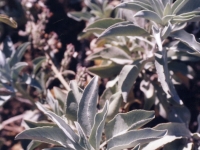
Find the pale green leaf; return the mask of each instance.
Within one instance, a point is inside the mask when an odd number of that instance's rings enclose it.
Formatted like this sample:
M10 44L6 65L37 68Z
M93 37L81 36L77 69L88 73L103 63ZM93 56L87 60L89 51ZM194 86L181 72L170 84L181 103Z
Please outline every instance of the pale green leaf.
M97 150L99 149L100 143L102 137L102 133L104 128L105 123L108 111L108 106L109 108L108 100L105 104L105 105L101 112L97 113L95 117L95 121L93 126L92 129L89 139L91 145Z
M174 15L175 14L190 0L177 0L173 3L172 7L172 11Z
M152 21L159 24L162 24L162 20L155 12L148 10L143 10L138 12L133 16L135 17L139 17L144 18L148 20Z
M23 69L27 66L29 65L25 62L19 62L14 65L13 66L11 69L11 75L13 82L16 82L18 77L19 77L19 74L22 70Z
M172 15L172 10L171 3L167 3L167 6L166 4L165 8L163 12L163 16Z
M119 109L123 100L121 93L122 92L118 92L114 94L110 97L109 102L109 107L107 115L107 119L106 120L107 122L114 118L115 116L119 111Z
M81 99L83 92L83 91L78 85L77 81L75 80L71 80L70 83L70 87L72 90L72 92L74 95L77 103L79 103Z
M169 22L167 26L164 27L162 31L161 36L163 40L165 39L171 34L172 30L172 26L170 22Z
M32 61L33 65L33 74L35 75L41 66L42 64L46 59L46 57L42 56L36 58Z
M119 22L121 23L117 23L111 26L104 31L99 37L100 38L105 38L119 36L148 36L149 34L148 32L138 26L135 25L131 22Z
M47 127L39 127L31 129L26 130L22 132L15 137L16 140L24 139L28 139L42 142L49 143L57 145L60 145L66 147L67 145L67 140L68 138L60 128L56 127L49 127L45 126Z
M196 51L200 53L200 43L196 41L195 37L193 36L195 35L190 34L183 30L177 30L179 31L172 32L170 36L174 37L174 38L179 40Z
M21 60L27 48L30 44L30 42L27 42L19 46L15 52L15 53L12 54L11 58L9 63L11 67L13 66Z
M88 150L93 150L93 149L88 140L80 125L78 122L75 122L76 128L79 134L79 143L80 145Z
M63 91L61 91L63 90L57 87L53 87L53 89L54 95L56 100L58 100L59 104L63 110L64 108L64 107L67 97L67 93L66 93Z
M108 48L101 50L98 52L96 52L87 57L86 60L104 59L110 60L116 63L121 65L128 64L132 63L133 61L131 57L125 52L121 49L117 47L112 47Z
M54 98L50 91L48 89L47 91L47 95L46 100L49 105L55 114L56 112L57 115L61 115L61 111L58 101L55 99Z
M159 0L150 0L151 5L154 10L157 14L158 16L162 17L163 15L164 6L162 2Z
M67 118L73 121L77 121L77 116L78 106L78 102L77 102L74 94L71 90L69 91L68 92L67 99L65 105L65 114Z
M106 124L105 128L105 132L107 140L111 139L111 138L116 136L121 135L121 134L131 130L137 129L141 127L150 121L154 118L154 113L153 111L137 110L133 110L133 111L126 113L120 113L115 116L111 121Z
M28 126L30 128L42 127L49 126L56 126L56 124L48 122L33 122L29 120L24 120L24 121Z
M119 150L127 148L130 148L135 146L139 144L143 144L148 143L157 139L162 138L166 133L166 129L165 131L163 130L145 129L140 129L142 130L133 131L129 131L118 136L114 137L108 141L107 148L109 150Z
M58 125L58 126L73 143L77 143L79 138L78 137L76 134L66 122L59 116L53 113L54 112L46 111L45 109L38 101L36 104L39 109L46 115L55 123Z
M89 83L84 90L82 97L79 104L78 111L78 122L82 128L85 134L88 136L90 135L92 127L94 123L95 117L95 115L97 111L97 107L98 91L98 78L96 75Z
M145 10L152 10L153 12L152 6L147 3L140 1L136 1L132 2L125 2L120 4L116 6L116 8L120 8L127 9L135 11L139 11L144 9Z
M117 92L117 86L115 83L115 85L111 87L107 87L103 92L103 93L100 98L98 105L99 105L99 109L102 109L104 106L105 102L111 98L111 96Z
M121 90L124 101L127 101L127 98L130 91L141 70L142 70L145 63L145 61L141 60L139 61L137 61L132 64L134 65L125 65L121 71L119 75L118 88Z
M116 23L124 21L122 19L114 18L102 18L104 19L100 19L91 24L87 27L85 28L87 29L83 29L87 32L95 32L100 33L102 32L107 28Z
M89 71L92 73L97 75L103 78L112 77L118 75L123 67L123 65L120 65L113 62L114 63L110 62L108 64L104 65L89 67L88 70Z
M176 13L179 14L186 13L187 12L191 12L195 10L200 7L200 1L198 0L186 0L187 2L184 6L183 5L181 9L180 7L180 10Z
M168 131L166 135L167 136L165 136L160 139L153 141L145 146L143 149L143 150L156 149L157 149L168 143L169 143L177 139L186 138L190 138L191 136L191 134L187 127L183 124L179 123L166 123L164 124L160 124L153 128L153 129L158 130L166 130Z
M170 78L169 70L168 69L167 58L167 54L166 49L161 50L163 51L159 51L155 53L155 66L157 71L159 82L160 82L163 89L167 95L167 98L172 98L177 104L181 104L182 105L183 103L179 96L178 95L174 86Z

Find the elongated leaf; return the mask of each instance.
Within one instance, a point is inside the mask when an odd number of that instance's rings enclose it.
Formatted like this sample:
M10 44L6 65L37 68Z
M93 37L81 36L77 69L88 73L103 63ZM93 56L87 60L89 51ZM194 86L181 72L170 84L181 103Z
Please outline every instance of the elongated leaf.
M54 97L58 100L59 104L63 110L64 108L64 106L67 98L67 94L63 91L61 91L63 90L57 87L53 87Z
M19 140L20 139L27 139L34 140L47 143L51 143L56 145L60 145L66 147L67 145L67 140L68 138L60 128L56 127L36 127L38 128L29 129L24 131L17 135L15 139Z
M135 17L139 17L144 18L148 20L152 21L159 24L162 24L162 20L155 12L148 10L143 10L138 12L133 16Z
M65 106L65 113L67 118L73 121L77 121L77 116L78 106L78 102L76 100L75 96L71 90L68 92L67 99Z
M30 128L42 127L49 126L56 126L56 124L48 122L33 122L29 120L24 120L24 121L28 126Z
M107 123L105 127L105 132L107 140L111 138L116 136L121 135L121 134L131 130L137 129L141 127L150 121L154 118L154 112L152 111L138 110L134 110L132 111L127 113L121 114L117 114L114 118L114 119Z
M190 0L176 0L173 5L172 7L172 11L174 15L175 14Z
M78 122L82 128L85 134L88 136L90 135L92 127L94 123L95 115L97 110L96 105L97 107L98 90L98 78L99 77L95 76L86 87L84 91L81 99L79 104L78 111Z
M160 0L150 0L150 4L151 2L152 7L157 14L161 17L163 16L163 14L164 6Z
M97 33L101 32L100 33L102 32L107 28L114 24L121 22L123 22L123 21L122 19L114 18L102 18L104 19L100 19L89 25L85 30L87 32L99 32Z
M176 31L172 33L171 32L171 36L175 38L176 39L180 40L182 42L196 51L200 53L200 43L196 41L195 37L193 36L195 35L190 34L183 30L180 30Z
M116 93L110 97L109 102L109 107L106 121L108 122L109 121L115 117L115 116L119 111L119 109L123 100L121 93L122 92L118 92Z
M67 14L68 16L69 17L77 21L79 21L83 20L87 21L92 17L91 13L87 12L71 12Z
M110 60L118 64L123 65L128 63L129 64L133 62L132 58L125 52L121 49L117 47L109 47L111 48L107 48L95 53L94 53L88 57L87 56L87 60L101 59L105 59Z
M74 95L77 103L79 103L81 99L83 92L83 91L78 85L77 81L75 80L71 80L70 83L70 88L71 88Z
M153 10L151 6L147 3L146 3L139 1L135 1L133 2L126 2L120 3L120 4L116 6L116 8L120 8L127 9L135 11L139 11L144 9L145 10Z
M32 62L33 64L33 74L35 75L40 67L41 67L42 64L46 59L47 58L42 56L40 57L35 58Z
M19 73L21 72L24 67L28 66L29 65L25 62L18 62L18 63L14 65L11 69L11 76L13 81L16 82L18 77L19 77Z
M97 113L95 117L95 121L94 124L92 128L91 134L89 138L90 143L95 149L99 149L101 139L103 130L104 128L105 123L108 111L108 106L109 108L108 100L105 104L105 105L101 112Z
M183 103L179 96L178 95L174 86L170 78L170 76L167 64L167 54L165 49L164 48L162 52L159 51L155 53L155 64L158 75L159 80L161 83L161 85L163 89L167 95L167 98L171 98L177 103L183 105Z
M119 22L121 23L117 23L111 26L104 31L99 37L99 38L103 38L119 36L148 36L149 34L148 32L141 28L135 25L131 22Z
M92 150L93 149L88 140L86 136L78 122L75 122L76 128L79 134L79 143L80 145L88 150Z
M78 139L78 137L68 124L60 117L53 113L54 112L46 111L45 109L38 101L36 104L39 109L50 118L53 122L57 124L60 129L62 129L62 130L65 134L71 141L75 143L78 142L79 137Z
M21 60L23 56L25 51L26 51L27 47L31 44L28 42L25 43L18 47L15 53L12 54L14 55L12 55L9 63L11 67L13 66Z
M121 65L114 63L109 63L111 62L107 63L109 64L103 65L98 66L90 67L88 69L90 72L95 74L98 75L103 78L112 77L118 75L123 67L123 65Z
M57 100L55 99L54 98L50 91L48 89L47 94L47 96L46 100L49 105L55 114L56 113L57 115L61 115L61 111Z
M168 26L164 26L166 27L162 30L161 36L163 40L167 38L171 33L172 29L172 26L170 22L169 21Z
M139 60L141 61L137 61L132 65L125 65L121 71L119 75L118 88L121 90L124 101L126 102L127 100L128 95L133 85L141 70L142 70L145 63L145 61Z
M167 3L167 5L165 7L163 14L163 16L172 15L172 12L171 3Z
M0 22L2 22L14 28L17 28L17 24L14 20L13 18L6 16L8 15L0 14Z
M111 96L117 92L117 85L116 84L110 87L108 87L106 88L101 96L98 104L100 105L98 105L100 110L101 109L104 107L106 101L111 98Z
M200 1L198 0L189 1L191 0L184 0L188 3L186 3L181 7L177 13L178 14L180 14L193 11L199 7L200 7Z
M166 136L165 136L160 139L153 141L145 146L143 149L143 150L156 149L157 149L168 143L169 143L177 139L186 138L190 138L191 136L191 134L187 127L183 124L179 123L167 123L163 124L160 124L153 128L156 130L166 130L168 131Z
M139 143L142 144L148 143L157 139L161 138L166 135L166 131L162 130L146 129L142 129L142 130L133 131L129 131L120 135L116 137L114 137L108 141L107 149L110 150L119 150L127 148L130 148L135 146L139 144Z

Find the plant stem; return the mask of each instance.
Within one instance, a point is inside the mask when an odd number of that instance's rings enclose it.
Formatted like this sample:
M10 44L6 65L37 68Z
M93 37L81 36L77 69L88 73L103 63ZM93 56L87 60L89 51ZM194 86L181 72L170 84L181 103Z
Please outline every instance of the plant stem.
M56 76L60 81L68 92L70 89L69 85L68 84L61 73L62 72L59 72L54 63L53 62L53 61L48 51L45 51L45 54L48 59L49 59L49 63L51 64L51 68L55 74Z

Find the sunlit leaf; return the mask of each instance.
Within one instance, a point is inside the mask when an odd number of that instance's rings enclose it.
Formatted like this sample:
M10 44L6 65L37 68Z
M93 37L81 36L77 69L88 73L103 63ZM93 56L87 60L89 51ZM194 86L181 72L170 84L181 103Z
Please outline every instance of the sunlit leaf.
M121 23L117 23L111 26L104 31L99 37L100 38L106 38L116 36L148 36L149 34L148 32L138 26L135 25L131 22L119 22Z
M145 129L140 129L142 130L133 131L129 131L122 134L118 136L114 137L108 141L107 149L110 150L119 150L127 148L130 148L135 146L139 144L137 143L143 144L148 143L157 139L162 138L166 133L166 129L165 131L163 130Z
M97 107L98 89L98 78L96 75L89 83L84 90L82 97L79 104L78 111L78 122L82 128L85 134L88 136L90 135L92 127L94 123L95 119L95 115L97 111Z
M105 104L105 105L101 112L97 113L95 117L95 121L93 126L92 129L91 134L89 138L90 143L95 149L99 149L100 143L102 137L102 133L104 128L105 123L108 111L108 106L109 108L108 100Z
M17 135L15 139L19 140L20 139L27 139L39 141L47 143L51 143L56 145L67 146L67 137L61 129L57 127L49 127L45 126L47 127L39 127L26 130Z
M141 61L137 61L132 65L125 65L121 71L119 75L118 88L121 90L124 101L127 101L127 98L130 91L134 83L140 72L143 68L145 61L139 60Z
M160 124L153 128L156 130L166 130L168 131L166 135L167 136L165 136L160 139L153 141L145 146L143 149L143 150L156 149L157 149L168 143L169 143L177 139L186 138L190 138L191 136L191 134L187 127L183 124L179 123L167 123L163 124Z
M141 127L150 121L154 118L154 113L153 111L137 110L133 110L133 111L126 113L120 113L115 116L111 121L106 124L105 130L106 138L109 139L116 136L131 130L137 129Z

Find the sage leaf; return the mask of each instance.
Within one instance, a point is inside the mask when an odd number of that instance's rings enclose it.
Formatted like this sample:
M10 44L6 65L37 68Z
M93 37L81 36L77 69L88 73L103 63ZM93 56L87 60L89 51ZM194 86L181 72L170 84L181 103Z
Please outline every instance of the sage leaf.
M47 127L39 127L31 129L26 130L17 135L15 139L17 140L22 139L29 139L43 142L48 143L54 144L56 145L60 145L66 147L67 145L67 138L68 138L60 128L56 127L49 127L45 126Z
M108 111L108 106L109 108L108 100L105 104L105 105L101 112L97 113L95 117L95 121L93 126L92 129L91 134L89 138L90 143L96 150L99 149L101 139L103 130L104 128L105 123Z
M137 110L133 110L133 111L126 113L120 113L115 116L111 121L106 124L105 128L105 132L107 140L111 139L111 138L116 136L121 135L121 134L131 130L137 129L141 127L150 121L154 118L154 113L153 111Z
M98 91L98 78L96 75L89 83L84 90L82 97L79 104L78 111L78 122L82 128L87 137L88 136L89 136L91 132L92 127L94 123L95 117L95 115L97 111L97 107Z
M134 62L133 65L125 65L121 71L119 75L118 87L122 93L123 98L126 103L128 96L128 95L135 81L138 76L138 75L143 68L143 67L145 63L145 61L141 60Z
M143 149L143 150L156 149L157 149L168 143L169 143L177 139L186 138L186 137L189 138L191 137L191 134L187 127L186 128L185 124L177 123L163 123L165 124L160 124L153 128L153 129L158 130L166 130L168 131L166 135L166 136L163 137L157 140L153 141L145 146Z
M118 136L114 137L108 141L107 148L109 150L119 150L127 148L130 148L135 146L139 144L139 143L142 144L148 143L157 139L161 138L166 135L166 130L162 130L146 129L140 129L142 130L133 131L129 131Z
M126 21L128 22L123 22L117 23L111 26L104 31L99 37L99 39L104 38L119 36L148 36L149 34L148 32L138 26L135 25L131 22L130 22Z

